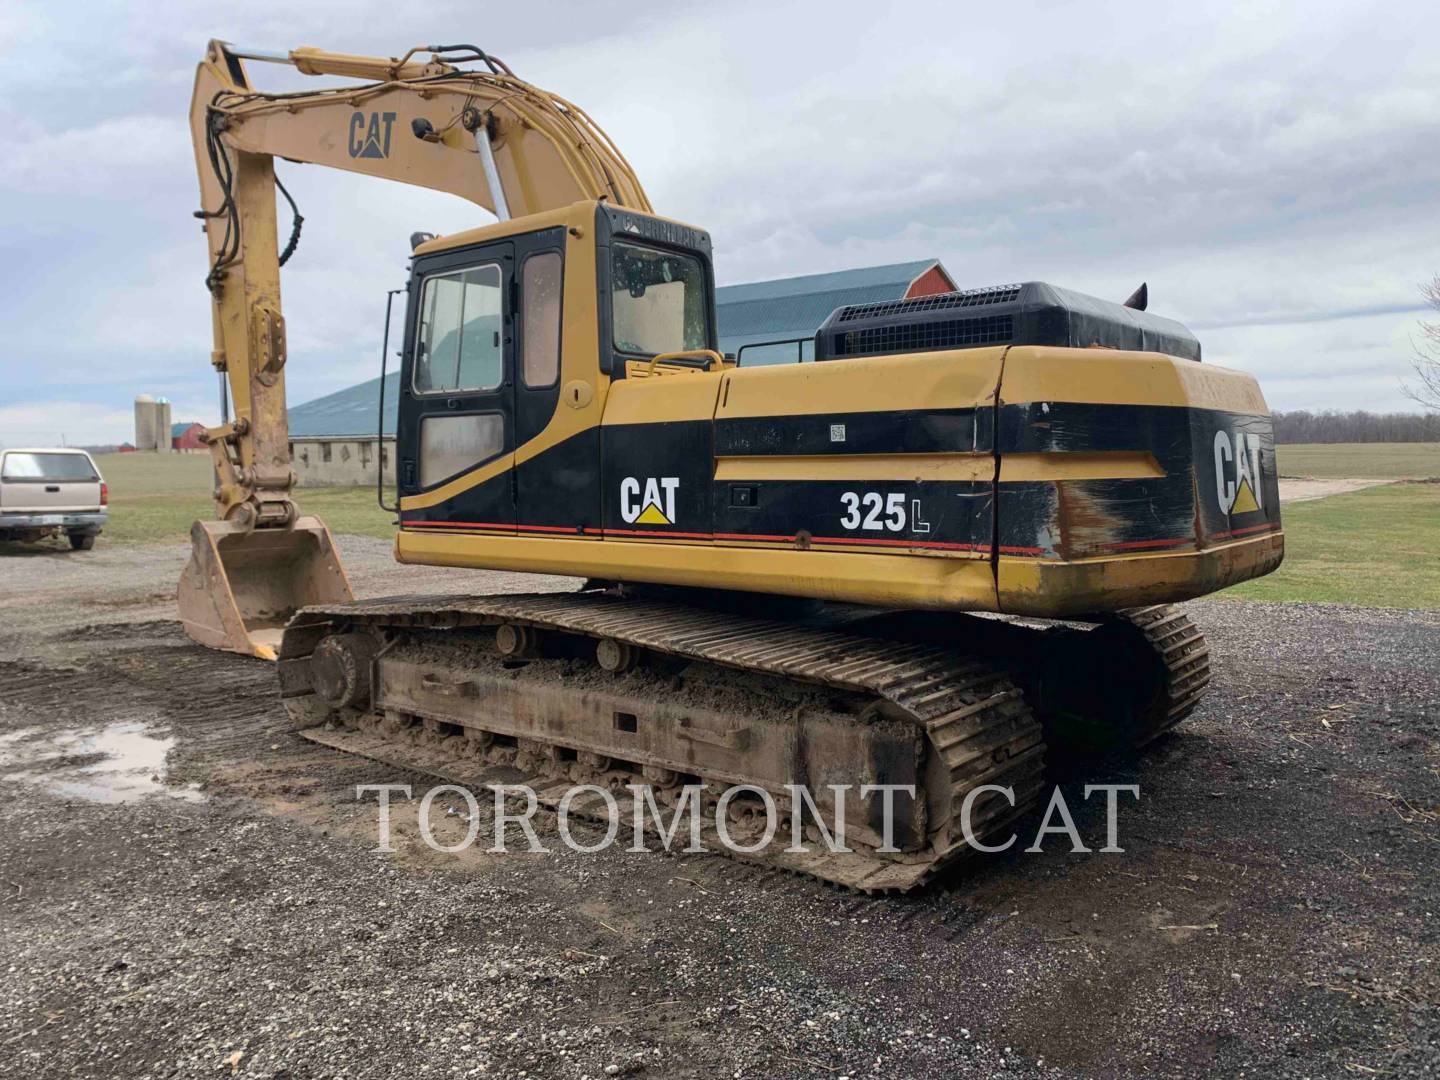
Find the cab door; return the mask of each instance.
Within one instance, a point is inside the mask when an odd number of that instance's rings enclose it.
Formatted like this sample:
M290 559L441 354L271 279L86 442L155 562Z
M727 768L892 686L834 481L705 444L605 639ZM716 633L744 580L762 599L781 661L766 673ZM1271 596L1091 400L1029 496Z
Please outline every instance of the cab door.
M585 356L585 334L567 343L563 333L566 297L566 231L554 227L515 237L517 317L516 324L516 483L519 531L523 534L578 537L599 534L601 498L599 408L591 404L598 360L593 351ZM582 287L594 291L592 281Z
M410 290L412 303L406 338L397 438L402 527L467 529L492 532L515 532L516 510L513 470L515 444L514 249L509 241L445 253L417 262Z

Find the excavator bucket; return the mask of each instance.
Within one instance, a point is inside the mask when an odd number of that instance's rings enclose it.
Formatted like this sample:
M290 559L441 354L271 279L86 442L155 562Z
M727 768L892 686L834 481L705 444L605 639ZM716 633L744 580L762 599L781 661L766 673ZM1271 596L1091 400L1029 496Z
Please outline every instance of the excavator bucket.
M291 528L246 530L224 521L196 521L191 529L192 551L178 588L178 611L187 635L206 646L274 660L285 624L300 607L346 602L354 598L328 528L317 517L300 517Z

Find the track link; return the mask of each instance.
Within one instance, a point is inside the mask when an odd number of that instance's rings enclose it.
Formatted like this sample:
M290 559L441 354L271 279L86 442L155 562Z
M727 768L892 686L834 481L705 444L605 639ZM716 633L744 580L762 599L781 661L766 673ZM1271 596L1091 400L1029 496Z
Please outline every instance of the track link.
M1211 678L1209 648L1203 634L1182 609L1172 604L1125 610L1116 617L1138 631L1163 668L1159 686L1152 700L1139 715L1131 740L1136 748L1143 747L1174 727L1192 714L1202 698Z
M755 854L740 854L721 844L709 849L865 892L902 892L924 884L946 867L975 852L960 831L958 813L965 796L981 785L1001 785L1014 790L1014 804L994 793L981 793L971 819L975 837L989 842L1035 804L1040 791L1044 767L1041 730L1018 687L1000 670L940 646L886 641L823 629L607 593L540 594L490 597L400 597L305 609L288 626L279 652L282 689L295 711L316 719L326 711L312 695L314 673L309 668L317 645L334 635L373 634L380 658L374 661L377 701L361 723L332 708L329 722L304 733L311 740L467 785L497 782L483 778L502 768L528 782L544 804L555 805L570 783L602 781L612 788L643 780L632 772L590 766L597 759L597 746L580 740L567 745L564 728L526 731L518 745L546 750L515 755L503 747L480 755L473 753L477 733L488 746L492 732L503 738L519 733L500 715L474 715L458 720L453 708L427 717L424 704L408 706L408 714L430 723L416 732L392 715L387 724L382 672L386 649L403 646L407 634L441 634L435 640L481 639L481 631L495 628L524 628L573 642L589 638L593 649L606 641L684 662L781 679L787 687L826 687L870 703L852 723L857 754L876 726L904 724L923 742L923 770L916 778L926 810L923 840L895 854L852 842L853 853L788 853L788 816L782 815L781 838ZM708 770L703 759L690 768L664 756L598 749L599 759L622 758L645 776L689 773L710 789L735 781L734 771ZM853 784L874 783L876 760L857 761ZM813 737L798 718L790 742L800 747ZM507 641L529 641L526 630L501 630ZM571 811L595 816L597 808L577 800ZM770 769L772 788L775 759L751 760Z

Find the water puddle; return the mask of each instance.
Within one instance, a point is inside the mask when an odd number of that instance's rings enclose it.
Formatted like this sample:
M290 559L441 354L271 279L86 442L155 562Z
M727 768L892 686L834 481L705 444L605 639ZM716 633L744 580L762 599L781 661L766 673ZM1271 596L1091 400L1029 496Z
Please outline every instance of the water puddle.
M198 802L205 798L196 785L170 785L164 781L166 756L176 740L154 736L142 721L114 722L98 730L64 730L54 733L38 727L0 734L0 779L33 784L58 795L105 803L125 803L156 795Z

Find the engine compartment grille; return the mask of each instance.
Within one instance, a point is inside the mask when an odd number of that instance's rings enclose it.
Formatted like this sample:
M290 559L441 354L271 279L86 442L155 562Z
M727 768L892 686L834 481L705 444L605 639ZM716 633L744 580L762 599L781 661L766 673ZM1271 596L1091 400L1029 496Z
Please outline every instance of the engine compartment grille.
M1199 362L1201 355L1199 342L1185 326L1168 318L1042 282L997 285L907 299L853 304L835 308L815 333L815 361L1001 346L1050 346L1075 349L1098 347L1156 353Z
M1013 318L1009 315L995 315L939 322L917 322L868 327L837 334L835 355L847 357L935 350L1010 343L1014 334Z
M1014 301L1020 296L1021 284L972 289L938 294L911 299L906 299L848 306L842 309L836 318L836 322L844 322L884 315L917 313L927 311L980 306Z

